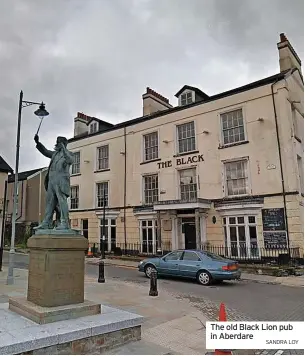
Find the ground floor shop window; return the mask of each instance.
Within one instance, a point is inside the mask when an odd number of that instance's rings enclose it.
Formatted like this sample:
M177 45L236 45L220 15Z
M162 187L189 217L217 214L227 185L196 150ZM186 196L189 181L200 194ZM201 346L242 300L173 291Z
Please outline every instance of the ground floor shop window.
M143 220L141 221L140 222L141 242L141 252L144 253L149 253L151 254L156 253L157 227L157 221L155 220Z
M252 216L231 216L223 218L223 225L225 240L225 250L226 255L234 257L244 258L251 257L259 257L259 253L257 237L257 225L256 216L250 215Z
M105 218L105 225L103 219L100 220L100 237L102 241L103 236L104 234L105 238L105 251L114 251L116 247L116 219Z

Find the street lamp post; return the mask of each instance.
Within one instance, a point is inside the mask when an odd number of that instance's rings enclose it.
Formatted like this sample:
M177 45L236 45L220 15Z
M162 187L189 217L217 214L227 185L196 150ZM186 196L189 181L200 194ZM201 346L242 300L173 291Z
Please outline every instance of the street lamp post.
M50 114L45 110L45 107L43 103L32 102L23 100L23 91L20 92L18 114L17 131L16 155L15 160L15 177L13 195L13 206L12 223L11 242L9 254L9 263L7 281L8 285L14 283L14 265L15 243L16 220L17 216L18 180L19 159L20 141L20 132L21 124L22 108L33 105L39 105L39 109L35 111L35 115L39 116L41 120L37 133L37 135L42 122L42 118Z

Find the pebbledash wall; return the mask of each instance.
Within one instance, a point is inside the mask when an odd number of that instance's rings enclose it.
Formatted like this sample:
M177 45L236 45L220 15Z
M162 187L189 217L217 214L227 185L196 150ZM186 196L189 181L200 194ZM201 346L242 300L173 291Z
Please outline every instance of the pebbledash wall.
M301 73L301 62L285 35L281 34L281 40L278 44L280 63L280 72L273 76L211 97L194 87L185 86L176 94L180 106L172 107L167 99L149 88L143 96L143 112L145 116L119 124L113 125L81 113L75 119L75 136L69 141L69 149L75 153L75 162L72 168L71 185L71 227L83 229L90 242L99 244L102 233L103 203L103 193L105 188L107 225L106 230L107 250L113 250L115 246L123 247L125 240L128 244L138 243L142 252L156 252L160 234L163 249L186 248L195 248L204 243L233 247L235 243L249 246L266 247L285 244L287 240L285 224L287 215L289 247L303 247L304 222L303 201L303 132L304 124L303 79ZM262 213L265 217L265 228Z

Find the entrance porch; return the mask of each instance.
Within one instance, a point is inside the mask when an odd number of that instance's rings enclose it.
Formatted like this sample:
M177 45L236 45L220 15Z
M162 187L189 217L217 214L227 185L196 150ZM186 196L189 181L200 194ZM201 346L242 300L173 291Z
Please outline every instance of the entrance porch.
M163 227L167 225L171 226L171 240L172 250L179 249L199 249L206 241L206 222L207 212L211 205L210 201L202 199L198 199L192 202L170 201L165 201L159 202L154 205L154 211L160 212ZM168 220L171 224L166 224Z

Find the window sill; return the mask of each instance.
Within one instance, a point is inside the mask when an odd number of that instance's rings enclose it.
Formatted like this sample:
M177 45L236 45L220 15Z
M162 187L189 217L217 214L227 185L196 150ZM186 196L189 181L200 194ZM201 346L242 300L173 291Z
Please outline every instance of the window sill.
M78 207L76 208L70 208L69 211L74 212L72 211L76 211L80 208Z
M191 151L182 153L178 153L172 157L177 157L189 155L194 154L200 153L199 152L198 150L193 150L195 151Z
M161 161L161 158L157 158L155 159L154 159L146 161L141 162L140 165L142 165L154 162Z
M79 176L82 174L80 173L77 173L69 175L72 177Z
M102 169L94 171L94 173L97 173L110 171L110 169L108 168L106 169Z
M239 146L240 145L247 144L250 142L248 141L241 141L243 142L239 142L223 145L219 145L218 149L223 149L229 147Z
M224 199L235 199L247 197L249 197L252 195L249 193L245 193L247 194L232 195L227 195L222 198Z
M95 209L104 209L104 207L102 206L100 207L95 207ZM106 207L105 205L105 209L109 209L109 208L108 204Z

